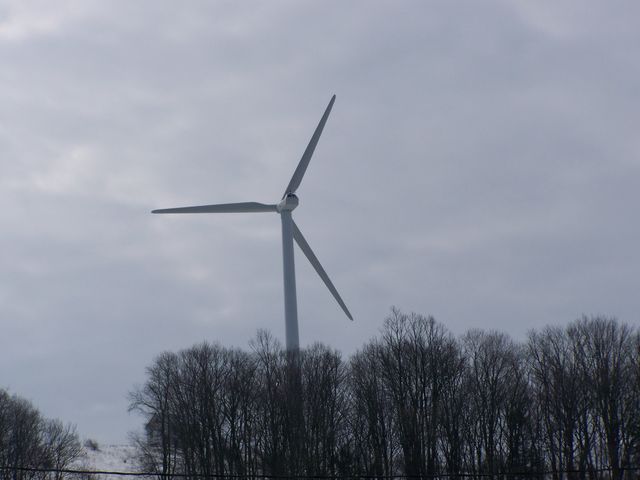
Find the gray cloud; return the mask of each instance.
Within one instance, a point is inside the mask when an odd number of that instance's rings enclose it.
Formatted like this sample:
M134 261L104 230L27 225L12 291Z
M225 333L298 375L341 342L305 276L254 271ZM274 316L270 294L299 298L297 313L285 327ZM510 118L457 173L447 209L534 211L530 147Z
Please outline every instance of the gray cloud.
M77 423L81 434L118 442L140 423L126 412L126 392L144 379L144 369L162 349L181 349L204 339L244 347L259 327L283 337L279 219L275 215L158 217L147 214L151 208L230 201L276 201L281 194L331 94L337 93L337 102L300 191L301 204L296 220L357 318L349 323L308 264L296 255L302 344L320 340L349 353L375 335L390 305L434 315L457 334L474 327L502 329L521 339L529 328L567 322L584 312L612 314L635 324L639 302L634 287L640 261L635 249L640 237L634 208L639 202L638 82L640 74L636 3L530 2L194 2L179 6L169 2L67 2L54 5L7 1L0 12L0 193L1 199L0 384L33 400L46 414Z

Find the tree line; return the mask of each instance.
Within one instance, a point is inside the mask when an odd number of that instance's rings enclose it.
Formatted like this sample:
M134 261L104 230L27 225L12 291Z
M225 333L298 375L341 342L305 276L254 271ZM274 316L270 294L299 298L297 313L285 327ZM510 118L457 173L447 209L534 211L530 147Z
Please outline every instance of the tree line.
M65 476L59 472L48 473L24 470L21 469L40 469L63 470L69 468L84 453L74 426L64 424L58 420L44 418L30 402L16 395L10 395L5 389L0 389L0 479L23 480L61 480Z
M531 333L520 343L497 331L472 330L457 338L433 318L392 309L379 334L348 359L326 345L316 344L295 354L286 353L268 332L259 331L248 352L205 342L177 353L167 352L160 354L147 370L146 382L131 393L130 408L143 414L146 428L135 439L145 468L166 479L174 475L309 475L355 477L360 476L383 477L398 474L426 478L444 474L507 475L501 478L612 479L638 478L639 471L628 470L640 465L640 331L609 317L583 317L564 328L548 327Z

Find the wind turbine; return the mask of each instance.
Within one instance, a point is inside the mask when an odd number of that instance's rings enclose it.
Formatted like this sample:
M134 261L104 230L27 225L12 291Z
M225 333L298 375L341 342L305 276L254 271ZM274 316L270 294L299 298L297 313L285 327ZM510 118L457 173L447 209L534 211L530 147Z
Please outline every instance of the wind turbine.
M286 341L286 347L288 351L297 351L299 347L299 341L294 259L293 240L296 242L349 319L353 318L344 302L319 261L292 218L292 211L298 206L299 201L295 193L300 185L332 108L336 97L333 95L318 125L295 170L280 202L276 204L266 204L254 202L219 204L152 210L152 213L163 214L206 213L228 213L275 212L280 214L282 227L282 240Z

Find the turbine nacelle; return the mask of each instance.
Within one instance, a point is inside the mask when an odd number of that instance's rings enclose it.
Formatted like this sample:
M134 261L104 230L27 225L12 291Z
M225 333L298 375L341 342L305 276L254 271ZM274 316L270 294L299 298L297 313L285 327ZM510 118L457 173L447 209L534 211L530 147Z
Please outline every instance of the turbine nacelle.
M279 204L276 205L276 209L278 213L285 211L291 211L295 209L299 204L299 200L296 195L292 193L288 193L284 197Z

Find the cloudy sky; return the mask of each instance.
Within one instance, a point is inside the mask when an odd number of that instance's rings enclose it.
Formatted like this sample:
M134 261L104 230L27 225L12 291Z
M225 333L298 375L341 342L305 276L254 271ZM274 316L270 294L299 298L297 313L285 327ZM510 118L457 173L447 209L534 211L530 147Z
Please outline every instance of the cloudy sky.
M434 316L457 336L470 328L500 329L521 340L531 328L569 322L582 314L608 314L638 326L640 163L640 6L637 2L403 1L244 2L76 1L0 0L0 386L33 401L45 415L77 424L81 436L122 443L141 421L127 412L127 392L144 380L144 370L160 351L186 348L205 339L244 348L260 327L284 338L280 222L275 214L150 216L153 208L236 201L278 202L332 93L338 98L299 193L300 205L293 216L356 317L349 322L300 252L296 252L301 344L322 341L349 354L377 333L391 306Z

